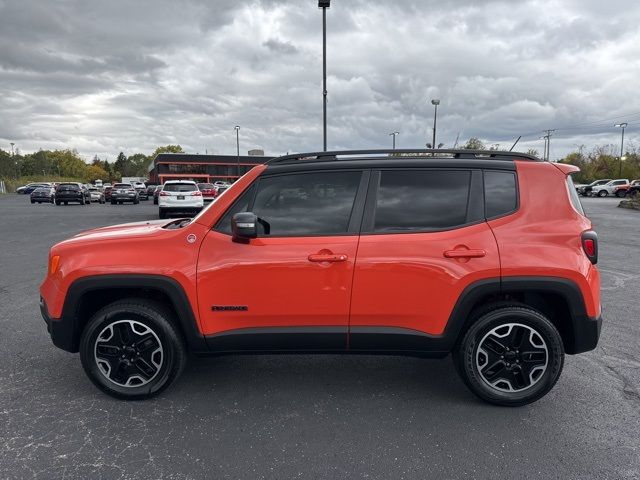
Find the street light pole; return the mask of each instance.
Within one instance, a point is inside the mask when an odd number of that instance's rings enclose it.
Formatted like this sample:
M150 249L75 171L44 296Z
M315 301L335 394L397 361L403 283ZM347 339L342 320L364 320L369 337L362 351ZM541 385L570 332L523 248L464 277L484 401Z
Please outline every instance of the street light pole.
M330 7L330 0L318 0L318 8L322 8L323 38L323 151L327 151L327 97L326 74L326 9Z
M621 142L620 156L619 163L619 177L623 176L622 175L622 161L624 153L624 136L625 128L629 125L625 122L617 124L614 126L622 129Z
M396 131L388 134L393 137L393 150L395 150L396 146L396 137L399 133L400 132Z
M239 134L240 126L236 125L234 128L236 132L237 153L237 176L239 179L240 175L240 164L239 145Z
M437 110L439 103L440 105L440 100L438 99L432 99L431 102L434 107L435 107L434 112L433 132L432 143L432 149L436 149L436 137L437 115Z

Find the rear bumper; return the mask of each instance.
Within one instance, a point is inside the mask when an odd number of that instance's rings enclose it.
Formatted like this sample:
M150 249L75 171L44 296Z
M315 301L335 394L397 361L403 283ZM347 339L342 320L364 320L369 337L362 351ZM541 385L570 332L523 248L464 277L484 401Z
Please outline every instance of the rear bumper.
M584 317L581 319L577 319L574 321L573 338L574 344L570 354L576 354L581 353L595 349L598 343L601 331L602 321L602 317L601 315L594 318L588 317Z
M47 330L50 335L53 344L57 347L63 350L75 353L77 349L74 344L74 327L70 322L63 319L55 319L50 317L45 300L41 296L40 301L40 311L43 319L47 327Z

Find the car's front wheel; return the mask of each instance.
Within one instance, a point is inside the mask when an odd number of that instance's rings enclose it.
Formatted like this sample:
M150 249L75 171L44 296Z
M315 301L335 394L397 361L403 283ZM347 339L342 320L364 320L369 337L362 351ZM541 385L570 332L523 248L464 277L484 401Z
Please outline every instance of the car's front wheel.
M115 397L125 399L142 399L156 395L171 384L180 374L186 362L186 352L183 340L172 322L172 314L160 304L145 299L132 299L117 301L99 310L89 321L81 336L80 347L80 355L83 368L93 383L106 393Z
M609 193L605 190L601 190L596 194L600 197L606 197L608 194Z
M563 367L564 351L562 340L555 326L543 315L535 310L515 305L510 305L497 308L481 316L468 330L454 353L454 359L457 369L465 383L475 395L486 401L494 404L506 406L521 406L538 400L552 389L559 377Z

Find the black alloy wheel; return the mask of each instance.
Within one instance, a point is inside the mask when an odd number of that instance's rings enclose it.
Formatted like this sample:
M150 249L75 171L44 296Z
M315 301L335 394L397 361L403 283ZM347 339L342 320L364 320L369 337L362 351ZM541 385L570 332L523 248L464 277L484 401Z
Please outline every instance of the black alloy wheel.
M541 313L531 309L517 305L500 306L481 316L469 328L454 354L454 359L457 369L466 385L480 398L494 404L508 406L520 406L536 401L551 390L560 376L564 360L564 351L561 337L553 324Z
M83 367L93 383L105 392L118 398L131 399L142 399L158 394L177 378L184 367L186 360L186 352L183 340L175 326L172 313L159 303L144 299L129 299L115 302L98 311L90 320L82 334L80 345L80 355Z

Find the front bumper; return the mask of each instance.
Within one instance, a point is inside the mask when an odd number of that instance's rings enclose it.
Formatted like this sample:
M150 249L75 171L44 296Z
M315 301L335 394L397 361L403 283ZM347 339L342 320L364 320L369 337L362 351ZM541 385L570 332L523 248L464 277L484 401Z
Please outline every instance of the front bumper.
M51 318L49 314L45 300L40 296L40 310L41 314L54 345L60 349L74 353L78 351L77 342L75 336L75 331L74 326L69 320Z

